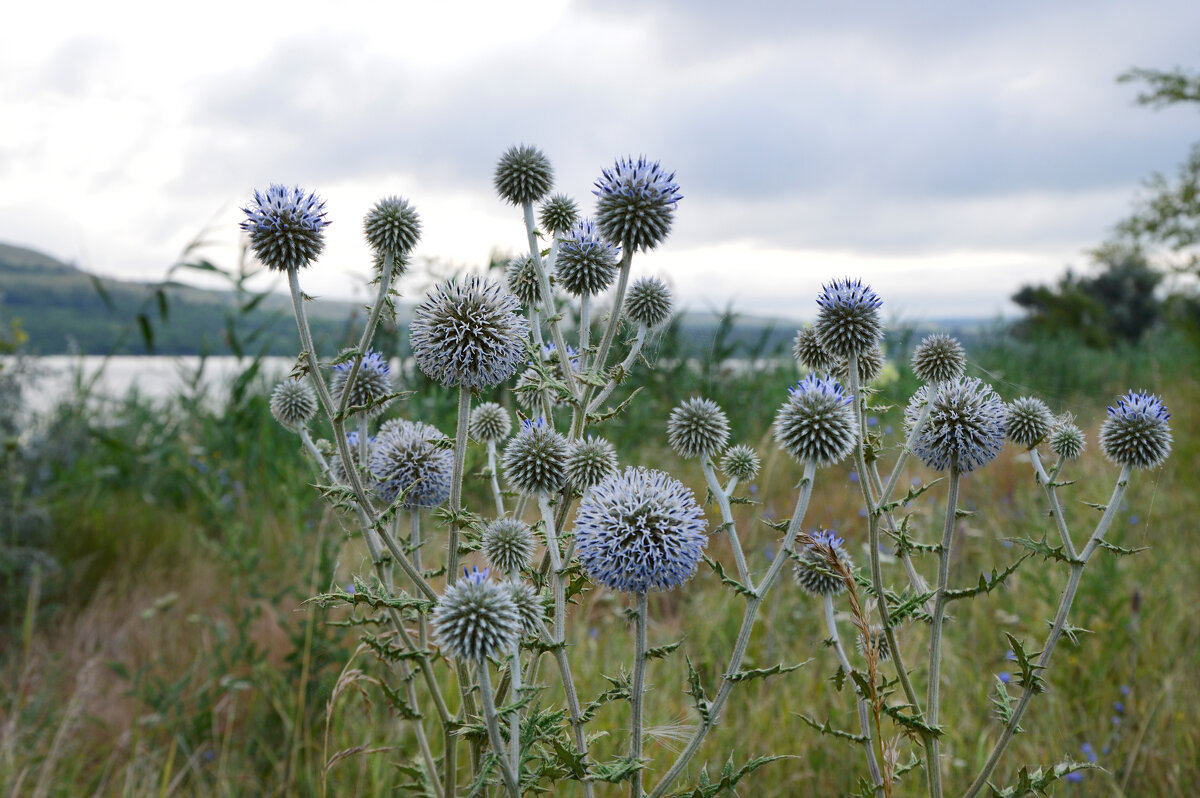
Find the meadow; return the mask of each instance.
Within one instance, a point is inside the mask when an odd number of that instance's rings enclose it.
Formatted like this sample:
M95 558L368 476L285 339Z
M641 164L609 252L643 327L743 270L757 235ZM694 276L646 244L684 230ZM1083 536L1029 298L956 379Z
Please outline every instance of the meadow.
M390 711L376 685L395 680L358 641L347 607L320 607L308 598L371 572L363 544L309 486L318 478L293 435L273 421L266 402L272 384L250 362L217 404L197 389L156 404L133 396L101 406L76 391L32 427L7 430L0 508L6 514L0 614L0 795L67 796L405 795L416 748L406 725ZM1136 473L1108 541L1138 554L1100 553L1085 573L1071 623L1088 631L1060 647L1048 676L1050 691L1037 697L997 777L1008 784L1018 764L1094 759L1099 768L1053 786L1056 795L1180 795L1200 781L1200 732L1193 709L1200 700L1200 590L1196 539L1200 353L1192 341L1166 331L1138 346L1092 351L1067 338L1021 342L997 332L968 343L968 374L990 381L1006 400L1034 392L1058 412L1071 410L1088 436L1088 449L1068 475L1080 483L1065 490L1068 518L1081 526L1107 498L1116 469L1100 454L1095 438L1106 405L1130 388L1154 391L1170 406L1176 447L1163 469ZM864 769L858 749L804 725L797 714L852 729L853 696L829 689L837 661L826 645L820 604L788 579L771 594L752 639L745 668L804 663L791 673L747 683L688 771L690 779L769 754L784 756L747 776L736 792L757 796L847 795ZM760 569L775 552L777 531L755 520L787 517L801 469L772 442L769 421L799 373L790 355L733 344L720 326L702 359L683 358L678 328L668 328L647 350L660 367L633 375L645 395L616 422L597 428L615 444L622 463L667 468L703 496L705 482L695 461L681 461L666 444L666 410L696 394L714 399L730 416L733 442L753 445L763 457L763 470L746 495L756 503L734 506L748 559ZM1064 565L1033 558L991 594L953 607L945 661L946 791L962 793L1001 730L991 702L998 677L1013 670L1003 632L1038 640L1067 578ZM996 463L963 481L964 535L951 564L951 584L974 585L985 565L1011 563L1021 552L1007 538L1037 538L1053 529L1024 452L1009 443ZM650 596L652 647L679 641L706 683L721 672L741 609L703 567L687 588ZM611 687L607 665L628 660L633 641L623 596L598 588L572 609L575 674L584 701ZM647 754L663 772L694 724L683 659L654 660L649 670ZM866 529L851 461L819 473L808 522L835 528L862 565ZM913 336L892 332L886 350L894 371L872 399L874 425L899 430L903 399L918 386L906 363ZM456 397L412 369L399 382L410 393L388 412L453 429ZM593 723L600 758L616 753L629 710L618 701L603 708ZM936 538L943 497L936 486L914 503L913 530L924 541ZM468 449L466 504L485 507L490 496L480 447ZM919 768L903 776L896 794L920 794L924 778ZM545 668L546 704L557 707L558 682ZM926 483L938 476L915 462L905 478ZM715 535L709 546L719 554L727 542Z

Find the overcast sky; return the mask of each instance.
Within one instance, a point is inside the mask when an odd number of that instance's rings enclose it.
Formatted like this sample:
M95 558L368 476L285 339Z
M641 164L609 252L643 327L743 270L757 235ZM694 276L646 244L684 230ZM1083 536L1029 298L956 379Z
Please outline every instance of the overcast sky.
M1013 312L1006 298L1023 283L1050 281L1105 237L1151 171L1171 172L1200 134L1200 117L1185 107L1154 112L1133 106L1136 87L1114 81L1128 67L1200 66L1200 4L1190 0L1147 2L783 2L735 4L713 0L570 2L133 3L116 1L9 4L0 40L0 241L37 248L95 273L135 279L158 278L202 229L216 242L205 253L220 264L236 259L238 208L269 181L300 185L325 196L331 221L326 255L303 276L308 293L345 297L361 289L370 261L361 233L361 215L381 196L399 193L417 204L425 229L417 254L478 268L495 248L517 251L524 239L519 214L496 197L490 184L496 159L511 143L537 144L556 164L556 188L592 208L591 182L619 155L646 155L675 171L684 196L672 236L657 252L634 258L634 271L668 278L685 306L811 317L820 283L837 276L862 276L876 286L891 314L909 319Z

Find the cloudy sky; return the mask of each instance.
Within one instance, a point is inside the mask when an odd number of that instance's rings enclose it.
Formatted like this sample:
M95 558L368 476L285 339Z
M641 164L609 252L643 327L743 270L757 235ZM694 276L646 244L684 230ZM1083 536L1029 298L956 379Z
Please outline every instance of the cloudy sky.
M675 170L684 195L672 236L660 250L634 259L634 272L665 276L687 306L808 317L820 283L837 276L862 276L874 284L893 314L907 319L1013 312L1006 298L1023 283L1051 280L1107 235L1148 173L1172 170L1200 134L1200 117L1184 107L1156 112L1132 105L1137 88L1114 81L1128 67L1200 66L1200 5L1192 0L1145 2L767 2L736 5L714 0L551 2L414 2L142 4L118 1L13 5L0 33L0 241L35 247L97 273L135 279L158 278L188 242L207 230L208 257L226 265L236 260L238 207L268 182L299 184L326 197L332 225L325 257L303 277L309 293L347 297L359 292L369 270L360 217L378 197L399 193L417 204L426 229L417 254L464 266L481 266L494 248L516 251L524 239L519 214L496 198L490 183L495 160L511 143L537 144L555 163L557 187L592 208L591 183L616 156L644 154Z

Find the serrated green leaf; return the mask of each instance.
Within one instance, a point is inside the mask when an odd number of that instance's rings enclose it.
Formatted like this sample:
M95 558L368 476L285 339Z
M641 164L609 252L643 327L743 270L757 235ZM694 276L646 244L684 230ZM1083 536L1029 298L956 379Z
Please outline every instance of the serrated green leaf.
M946 601L951 601L971 597L985 593L989 593L998 586L1003 584L1008 577L1012 575L1025 560L1033 556L1033 551L1026 551L1008 567L999 573L994 567L989 578L986 574L981 574L978 585L973 588L949 590L945 592Z
M865 735L850 732L832 727L829 720L822 724L807 715L800 713L792 713L793 715L818 732L825 735L832 736L861 743L866 741L870 738Z
M811 659L791 666L784 666L781 664L777 664L768 668L763 668L742 670L732 673L728 673L724 674L724 678L735 683L787 673L794 671L811 662Z

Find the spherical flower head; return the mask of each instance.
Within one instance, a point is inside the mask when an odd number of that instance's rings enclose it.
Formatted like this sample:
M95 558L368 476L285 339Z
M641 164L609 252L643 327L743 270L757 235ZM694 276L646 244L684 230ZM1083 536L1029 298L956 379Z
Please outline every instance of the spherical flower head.
M793 354L796 360L808 371L813 373L826 374L831 372L837 364L838 360L827 353L821 346L817 338L815 328L810 324L798 330L793 345Z
M531 256L527 255L520 255L510 260L506 267L505 274L507 285L510 292L523 306L537 310L541 308L542 300L541 287L535 264Z
M560 488L566 479L566 464L569 448L567 438L552 430L543 418L524 421L520 432L509 441L503 456L503 464L507 480L514 489L531 494L541 492L552 493Z
M592 220L582 219L575 224L563 238L555 262L556 281L569 293L576 296L596 295L607 289L617 274L619 249L600 236Z
M930 468L941 472L955 468L959 473L969 473L991 462L1001 450L1005 436L1005 405L993 389L977 378L959 377L917 393L910 402L929 401L929 418L917 438L913 452ZM919 413L910 403L911 415Z
M956 378L964 374L966 363L965 351L960 342L952 336L941 334L931 334L923 339L914 351L911 362L914 374L922 381L928 383L937 383Z
M1086 446L1086 439L1084 433L1074 422L1073 416L1067 414L1058 419L1049 436L1049 445L1055 454L1067 460L1078 459Z
M872 625L869 629L869 633L871 642L876 651L878 661L885 662L891 659L891 649L884 630L881 625ZM865 637L860 633L856 637L856 647L861 656L867 657Z
M598 197L596 221L602 235L611 242L635 251L652 249L664 240L669 233L678 202L683 198L678 185L674 181L675 173L664 170L659 164L642 157L635 161L631 158L619 159L612 168L603 170L601 178L596 181L594 194Z
M324 228L328 225L324 202L315 193L306 193L298 187L289 188L278 184L271 184L266 192L255 191L254 201L242 209L247 218L241 222L240 227L249 234L250 245L257 258L270 270L285 271L306 267L319 256L324 246Z
M635 324L653 329L664 323L670 316L672 308L672 298L670 290L662 280L654 277L645 277L634 282L627 291L625 302L625 313Z
M286 379L274 388L270 397L269 404L272 415L281 425L290 430L297 430L313 418L318 408L316 395L307 380Z
M576 517L576 544L580 561L589 578L614 590L631 593L673 589L693 577L707 541L707 521L691 490L665 472L638 467L630 467L600 482L580 504Z
M864 351L858 355L857 362L859 384L865 384L870 383L878 377L882 371L886 361L882 348L877 345ZM839 358L832 372L834 377L841 382L848 384L849 372L849 361L845 358Z
M510 574L528 568L532 562L535 546L534 535L529 525L518 519L503 518L490 522L484 527L482 539L482 550L490 566L500 574Z
M1155 468L1162 464L1170 453L1173 439L1169 424L1170 414L1159 396L1144 392L1131 392L1119 398L1116 406L1107 408L1108 416L1100 429L1100 447L1107 458L1117 464L1140 469Z
M799 462L811 462L818 466L832 465L844 459L853 449L857 442L856 423L852 396L846 394L842 386L833 379L810 374L789 390L789 398L778 411L774 423L774 437L780 447Z
M751 481L758 475L761 465L760 457L753 448L747 445L742 444L731 447L727 450L721 461L721 470L726 476L743 481Z
M511 431L512 425L510 414L499 404L492 402L484 402L473 408L469 416L468 431L471 438L482 443L497 443L508 437Z
M431 614L435 640L444 653L453 659L480 663L490 658L499 658L512 652L519 641L522 629L522 621L509 589L501 584L488 580L488 570L467 572L464 568L465 576L447 587Z
M566 195L556 194L546 199L541 205L539 220L542 229L555 234L563 234L570 230L579 218L579 210L575 201Z
M726 414L714 401L696 397L680 403L670 414L667 425L668 443L675 452L685 459L709 456L723 451L729 440L729 423Z
M1005 425L1008 436L1017 445L1029 448L1037 446L1050 432L1054 423L1054 417L1044 402L1034 397L1020 397L1008 405L1005 420Z
M413 248L421 235L421 225L419 216L408 200L397 196L391 196L378 201L364 218L364 233L369 244L380 261L389 254L393 259L393 269L403 269L405 257Z
M507 591L517 611L521 624L522 632L527 635L534 635L542 627L545 614L545 606L539 593L532 585L518 579L507 579L500 584Z
M453 452L442 444L447 439L439 430L423 422L402 421L381 431L372 448L368 468L377 481L376 490L382 499L390 504L403 495L402 506L408 509L437 506L449 497L453 463Z
M842 278L825 285L817 299L820 308L814 327L821 348L834 357L845 358L863 353L878 344L882 336L882 323L879 310L883 302L874 291L859 280Z
M571 443L566 463L567 482L575 490L582 494L616 472L618 464L616 451L612 444L604 438L589 436Z
M853 567L851 559L844 545L844 540L832 531L821 529L811 535L813 543L800 546L795 556L794 573L796 581L806 592L819 596L837 596L846 590L846 582L836 571L830 560L830 555L847 570Z
M529 326L526 320L518 315L519 307L516 299L502 290L498 284L477 275L468 275L460 279L443 282L434 287L415 311L410 327L410 345L418 365L427 376L446 387L460 386L474 390L489 388L513 376L524 359Z
M384 412L392 399L386 399L393 391L388 361L379 352L369 351L362 359L361 366L350 389L349 408L366 407L365 413L370 417L375 417ZM353 360L349 359L334 366L330 382L330 390L335 404L339 404L342 400L353 365Z
M553 170L549 159L537 148L525 145L512 146L501 157L497 165L494 176L494 185L499 195L510 204L518 206L538 201L549 192L553 184Z

